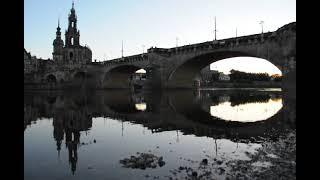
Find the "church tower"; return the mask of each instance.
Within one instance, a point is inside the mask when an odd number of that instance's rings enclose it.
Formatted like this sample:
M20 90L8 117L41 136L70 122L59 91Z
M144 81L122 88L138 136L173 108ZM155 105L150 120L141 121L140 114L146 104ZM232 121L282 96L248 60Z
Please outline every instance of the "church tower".
M60 66L65 66L69 68L72 68L84 65L84 64L88 64L92 62L92 52L90 48L86 46L81 46L80 43L80 32L77 28L77 18L74 6L74 2L73 1L72 6L72 7L68 16L68 27L65 32L65 41L63 42L61 38L60 25L58 21L58 26L56 34L56 38L53 43L54 49L52 55L53 53L53 58L56 63Z
M71 14L70 12L68 20L69 21L68 26L68 28L65 34L65 40L66 42L65 47L76 47L80 46L80 40L79 42L80 34L79 30L77 30L77 19L74 7L74 1L72 4Z
M61 34L60 30L61 30L59 22L59 19L58 21L58 25L56 33L56 38L53 42L53 60L58 63L61 63L63 60L63 49L64 43L62 39L61 38Z

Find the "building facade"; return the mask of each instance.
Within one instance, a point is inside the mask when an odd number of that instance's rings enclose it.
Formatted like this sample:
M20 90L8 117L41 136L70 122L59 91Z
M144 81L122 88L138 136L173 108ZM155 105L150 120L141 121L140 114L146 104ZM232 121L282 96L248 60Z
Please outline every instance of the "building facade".
M230 81L230 76L221 72L219 74L219 80L222 81Z
M56 37L53 42L53 61L60 65L70 64L74 64L78 65L85 64L92 62L92 52L89 47L80 45L80 32L77 28L77 18L73 2L72 6L68 19L68 27L66 31L65 32L65 44L61 37L61 30L59 22L58 21L58 25L56 33Z
M26 49L24 49L24 73L27 74L38 71L39 67L39 60L35 57L37 56L31 56L31 53L26 51Z

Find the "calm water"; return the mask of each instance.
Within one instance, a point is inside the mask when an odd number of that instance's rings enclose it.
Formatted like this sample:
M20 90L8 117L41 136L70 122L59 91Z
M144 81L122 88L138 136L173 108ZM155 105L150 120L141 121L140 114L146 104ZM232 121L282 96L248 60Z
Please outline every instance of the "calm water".
M227 162L233 160L248 160L247 152L254 153L265 139L277 140L278 135L289 129L295 129L295 124L289 121L291 114L290 107L278 89L249 89L239 90L225 89L215 90L187 91L174 91L158 93L148 93L124 91L102 91L86 93L48 92L25 92L24 101L24 169L24 179L146 179L144 175L158 176L162 179L168 179L163 176L169 175L169 171L180 166L194 166L204 158L215 158ZM134 155L138 152L151 153L157 156L162 156L166 164L162 167L142 169L124 168L118 161Z

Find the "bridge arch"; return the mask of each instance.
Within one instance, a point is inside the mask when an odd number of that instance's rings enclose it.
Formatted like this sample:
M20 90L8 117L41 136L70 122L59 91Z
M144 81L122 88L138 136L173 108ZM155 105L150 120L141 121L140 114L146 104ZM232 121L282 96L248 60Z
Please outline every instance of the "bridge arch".
M47 81L45 82L52 83L57 83L57 79L55 75L51 74L47 75L45 79Z
M75 73L74 72L73 79L84 80L86 78L87 74L87 73L83 71L79 71Z
M269 59L267 59L263 56L261 56L253 52L248 51L248 52L243 51L223 50L225 51L220 51L212 52L196 56L186 59L183 61L178 65L174 67L167 78L169 87L184 88L192 88L194 85L194 80L199 79L200 71L204 68L215 62L226 59L238 57L247 57L260 58L266 60L275 66L281 71L282 71L282 64L277 63L277 61L274 61L274 62Z
M123 88L130 88L132 85L132 76L136 71L145 68L140 66L134 65L119 65L121 66L117 66L110 69L105 74L103 79L103 83L102 87L105 88L116 88L114 89Z
M94 78L93 78L91 74L86 71L81 70L79 71L75 71L75 72L71 74L71 87L78 88L94 88L95 86Z

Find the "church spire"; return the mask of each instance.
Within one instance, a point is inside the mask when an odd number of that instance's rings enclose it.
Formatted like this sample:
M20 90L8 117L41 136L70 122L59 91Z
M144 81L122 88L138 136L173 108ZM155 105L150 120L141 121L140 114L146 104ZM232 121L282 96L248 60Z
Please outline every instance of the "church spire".
M66 47L77 46L81 45L80 44L79 41L80 35L79 31L77 29L77 20L76 13L74 7L74 0L72 3L71 13L70 13L68 18L69 22L68 24L68 28L65 34Z
M57 34L56 32L57 36L60 36L61 35L60 28L61 30L60 25L60 21L58 17L58 21Z
M72 9L74 9L74 0L72 2Z

